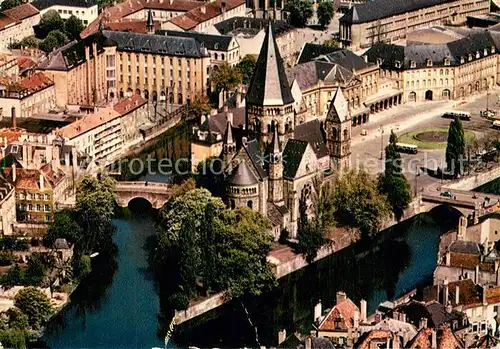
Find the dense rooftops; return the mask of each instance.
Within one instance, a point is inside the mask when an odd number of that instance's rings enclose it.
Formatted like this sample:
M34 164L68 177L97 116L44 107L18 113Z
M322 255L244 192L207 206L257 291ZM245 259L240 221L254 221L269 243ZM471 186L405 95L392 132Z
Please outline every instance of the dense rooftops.
M4 86L4 90L0 90L0 97L15 98L23 98L33 94L50 86L54 85L54 82L44 74L40 72L32 75L17 82L12 80L9 78L0 78L0 86Z
M237 7L244 5L247 2L244 0L217 0L212 2L206 3L191 10L187 12L183 15L173 18L170 22L174 24L184 30L192 30L199 24L207 21L220 15L225 11L230 11Z
M255 35L263 29L266 29L269 23L269 19L244 17L233 17L215 24L214 26L220 34L233 36L240 35ZM278 37L294 29L288 22L280 20L275 20L273 23L273 28L275 36Z

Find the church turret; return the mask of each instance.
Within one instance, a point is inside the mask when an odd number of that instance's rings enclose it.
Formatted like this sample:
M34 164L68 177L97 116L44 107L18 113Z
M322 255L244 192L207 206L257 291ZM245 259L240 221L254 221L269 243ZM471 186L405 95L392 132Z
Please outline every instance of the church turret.
M294 112L293 105L294 101L285 71L283 63L274 34L272 22L270 20L262 46L246 96L246 114L247 130L265 142L270 142L273 134L273 121L277 126L280 135L289 134L289 137L294 129Z
M330 164L331 168L341 175L351 168L351 118L347 102L340 88L338 88L332 99L325 123L326 142L330 158Z
M278 132L275 126L274 130L269 157L269 201L275 202L279 202L283 200L283 164L282 153L280 149Z
M155 28L153 14L151 9L148 10L146 25L147 33L150 34L154 34L154 26Z
M232 127L230 119L229 121L228 119L226 129L223 142L223 159L226 164L228 164L231 159L234 155L236 151L236 144L233 137L232 132Z

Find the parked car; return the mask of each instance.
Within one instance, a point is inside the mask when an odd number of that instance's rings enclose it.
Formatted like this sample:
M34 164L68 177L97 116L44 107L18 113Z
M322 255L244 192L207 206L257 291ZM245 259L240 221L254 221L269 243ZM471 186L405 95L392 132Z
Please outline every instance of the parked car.
M448 191L444 191L443 193L442 191L440 195L445 197L449 197L449 198L453 197L453 194L452 193Z
M480 113L481 116L487 118L496 116L496 112L492 110L482 110Z

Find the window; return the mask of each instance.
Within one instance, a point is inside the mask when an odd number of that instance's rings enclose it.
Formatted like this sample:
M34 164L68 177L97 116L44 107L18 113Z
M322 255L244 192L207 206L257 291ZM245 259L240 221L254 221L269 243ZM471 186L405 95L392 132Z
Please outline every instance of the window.
M397 68L401 68L401 62L400 61L396 61L395 63L395 67Z
M416 66L416 65L415 61L411 61L410 63L410 67L413 68L417 67Z
M428 67L432 67L432 60L431 59L427 59L427 65ZM429 75L431 73L429 70Z
M444 63L445 66L449 66L450 64L450 60L447 58L445 58Z

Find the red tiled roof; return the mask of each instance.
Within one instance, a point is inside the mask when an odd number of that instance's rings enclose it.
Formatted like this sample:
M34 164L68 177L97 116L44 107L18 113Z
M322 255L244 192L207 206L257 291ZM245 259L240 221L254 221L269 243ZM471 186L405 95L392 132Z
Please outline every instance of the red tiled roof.
M237 7L241 6L245 4L245 0L227 0L223 1L219 0L214 1L216 2L207 3L194 9L189 11L184 15L173 18L170 22L176 25L185 30L193 29L197 25L204 22L216 17L222 14L222 2L226 3L226 11L229 11Z
M359 308L348 298L338 304L334 306L321 322L317 329L324 331L327 330L333 330L331 331L340 330L347 331L348 328L352 328L354 325L353 320L355 311L359 312Z
M34 67L36 66L36 62L35 62L31 59L27 57L18 57L17 60L17 65L19 66L20 70L28 69L29 68Z
M118 22L111 22L104 24L104 28L108 30L119 31L125 31L145 34L148 33L148 29L146 26L146 21L134 20L126 20L124 19ZM155 21L154 30L161 29L161 25L159 21Z
M129 112L147 103L147 100L143 98L139 95L135 94L123 100L118 103L113 107L115 111L121 115L127 114Z
M26 78L19 81L19 85L23 90L27 90L30 93L32 93L52 85L54 85L54 82L42 72L38 72Z
M3 11L3 13L12 18L19 21L33 16L39 13L39 11L32 5L28 3L25 3L10 9Z
M65 176L64 172L59 169L53 169L50 163L45 165L39 170L44 174L44 176L51 184L54 188L56 186L64 180Z
M500 303L500 286L498 286L498 287L486 289L486 299L488 304L491 304Z
M0 30L2 30L10 26L13 26L17 21L13 18L6 15L2 13L0 13Z
M393 334L389 331L381 330L371 330L368 335L357 347L359 349L369 349L372 347L371 344L372 341L392 339L393 338Z

